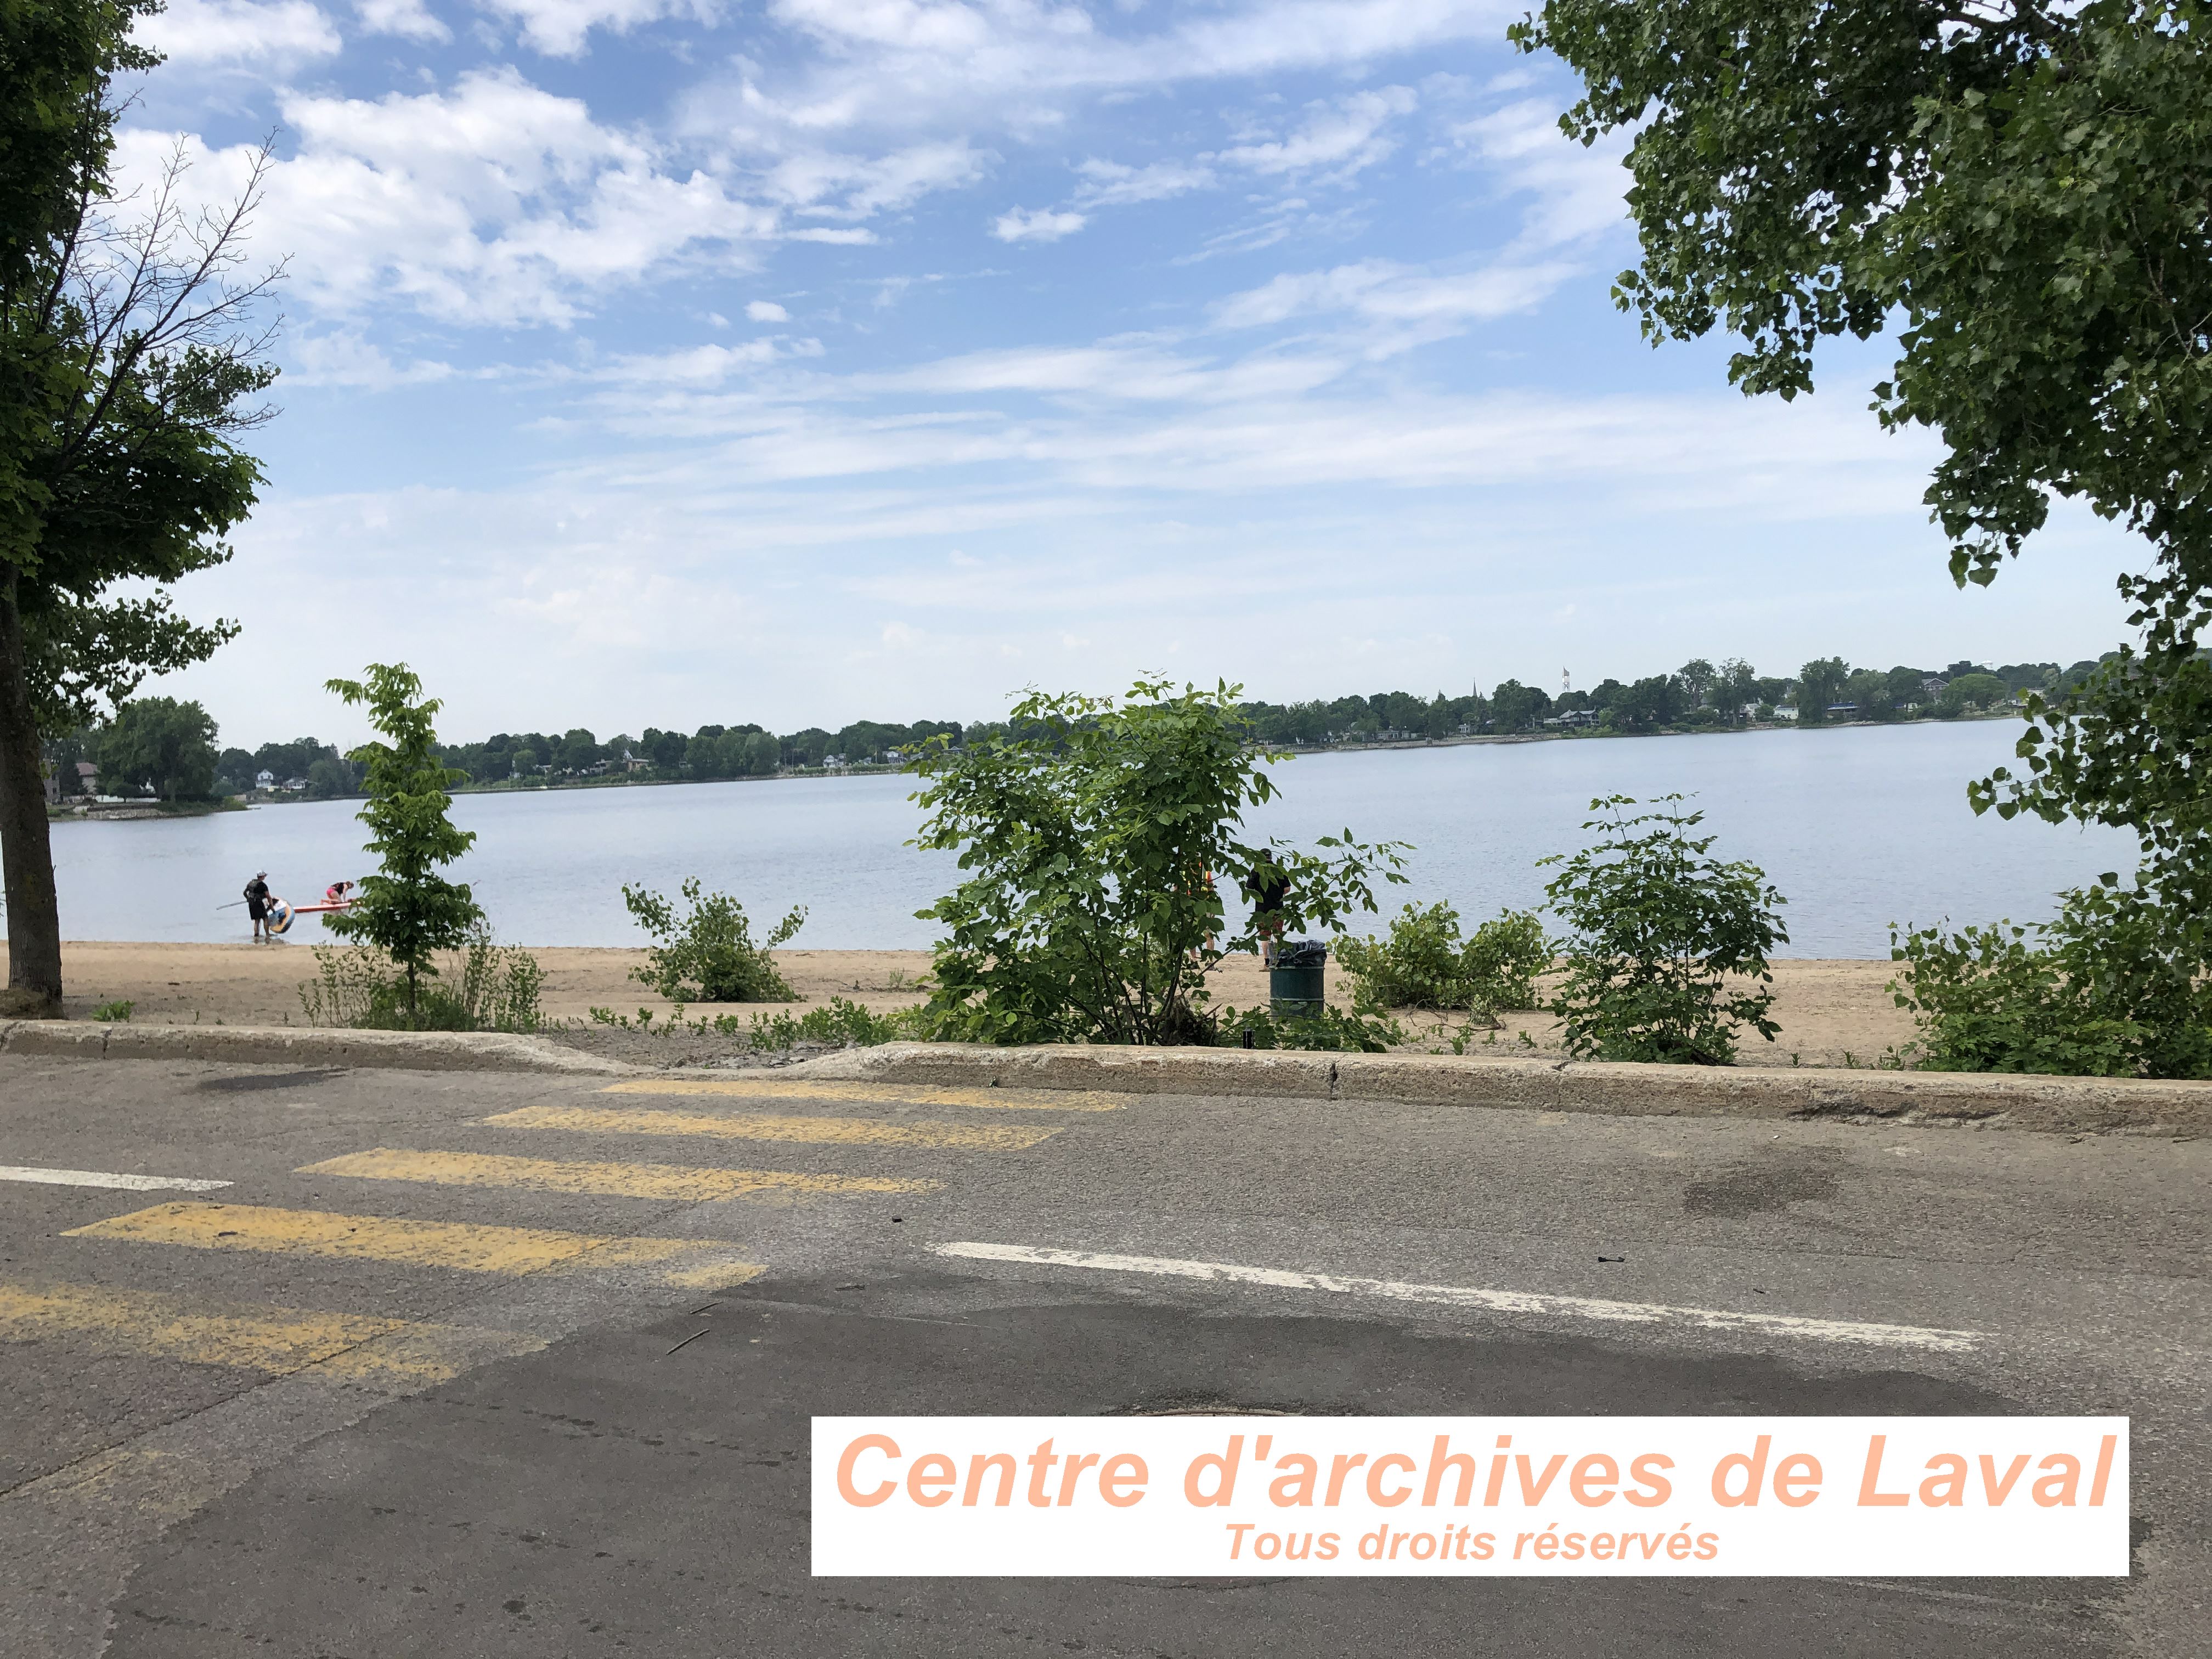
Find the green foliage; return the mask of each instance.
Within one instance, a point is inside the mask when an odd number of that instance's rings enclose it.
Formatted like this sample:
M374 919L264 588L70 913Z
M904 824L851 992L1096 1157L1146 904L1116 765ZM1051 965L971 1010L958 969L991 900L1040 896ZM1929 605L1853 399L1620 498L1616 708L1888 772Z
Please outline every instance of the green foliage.
M1535 914L1504 909L1499 916L1480 925L1471 938L1462 939L1461 920L1453 906L1440 902L1424 907L1407 904L1392 921L1387 937L1345 938L1336 945L1337 959L1356 977L1360 1001L1382 1007L1478 1011L1535 1006L1534 977L1549 963L1552 951Z
M1681 795L1667 795L1650 804L1660 810L1628 817L1637 800L1620 795L1594 800L1584 828L1602 836L1583 852L1540 860L1563 867L1547 889L1553 908L1574 932L1565 957L1565 973L1549 1008L1561 1018L1565 1049L1580 1058L1722 1065L1734 1062L1737 1027L1747 1024L1771 1042L1778 1028L1768 1017L1773 1000L1766 952L1788 939L1773 908L1784 902L1757 867L1744 862L1723 863L1709 855L1716 836L1692 835L1704 814L1680 811ZM1737 988L1748 979L1762 988Z
M166 800L206 799L214 791L216 724L198 702L149 696L120 704L112 722L93 733L92 757L100 769L101 786L109 793L122 793L125 788L150 788Z
M421 994L420 979L437 974L432 953L459 948L482 927L483 915L467 885L448 882L438 871L465 853L477 836L451 823L449 787L458 776L436 760L434 721L441 703L422 697L421 681L405 665L372 664L363 683L334 678L326 686L349 704L367 706L372 726L391 741L366 744L349 757L366 769L367 802L357 817L372 830L368 848L380 856L380 870L363 878L352 908L324 918L330 932L380 950L399 969L402 1007L409 1022L432 1016Z
M1968 673L1948 681L1939 699L1939 708L1947 716L1956 717L1967 712L1990 708L2004 701L2010 695L2003 681L1992 674Z
M1225 1004L1217 1017L1213 1044L1219 1047L1273 1049L1382 1053L1407 1040L1404 1029L1378 1010L1361 1005L1348 1012L1324 1003L1316 1013L1285 1017L1264 1006L1242 1012Z
M128 1023L131 1018L135 1007L135 1001L129 1000L117 1000L101 1005L94 1009L90 1017L94 1021L102 1023Z
M1897 1005L1912 1012L1918 1032L1914 1057L1923 1069L2124 1077L2212 1079L2212 986L2199 975L2189 949L2174 949L2167 911L2140 890L2121 889L2110 876L2094 886L2068 893L2057 919L2045 924L1893 932L1893 959L1904 964L1900 980L1889 985Z
M1561 121L1571 137L1632 131L1631 207L1642 235L1642 263L1615 289L1654 340L1729 330L1742 339L1729 375L1750 392L1808 390L1816 343L1901 324L1895 367L1873 393L1884 425L1929 427L1945 446L1925 499L1949 542L1954 580L1986 583L2045 521L2051 495L2073 499L2149 540L2152 569L2118 580L2141 641L2063 691L2030 687L2019 775L2002 767L1969 788L1973 807L2133 829L2143 848L2135 927L2152 931L2158 958L2212 973L2212 659L2203 647L2212 620L2212 77L2200 0L2094 0L2074 6L1775 5L1767 0L1552 0L1511 33L1525 50L1553 49L1580 74L1587 94Z
M535 957L521 949L496 946L479 925L448 959L442 975L432 966L422 971L437 976L435 982L417 982L381 950L369 946L314 947L319 975L299 988L302 1006L309 1024L352 1029L534 1032L544 1024L540 1005L544 975Z
M796 1018L787 1011L751 1015L750 1046L757 1050L787 1050L800 1042L842 1046L872 1046L925 1034L921 1008L907 1008L879 1015L846 998L832 997L826 1006L810 1009Z
M690 909L679 918L669 899L647 889L623 886L623 900L631 915L655 941L646 964L632 970L632 976L674 1003L793 1001L800 1000L776 969L768 953L786 943L803 925L805 911L795 906L759 945L751 939L749 919L736 899L723 893L702 894L701 882L695 878L684 880L681 893Z
M1243 812L1277 793L1264 769L1284 757L1254 751L1231 686L1175 692L1167 681L1137 681L1125 700L1030 692L1012 711L1007 730L958 747L937 738L913 763L927 785L915 797L930 814L916 844L957 853L967 879L921 916L941 923L927 1018L942 1038L997 1042L1096 1042L1142 1044L1207 1042L1214 1034L1202 976L1228 952L1255 949L1253 932L1231 933L1215 882L1226 878L1248 888L1262 850L1239 839ZM1274 850L1290 886L1289 907L1309 926L1335 929L1347 912L1374 908L1370 878L1379 864L1398 882L1396 846L1362 847L1345 835L1322 838L1322 854Z

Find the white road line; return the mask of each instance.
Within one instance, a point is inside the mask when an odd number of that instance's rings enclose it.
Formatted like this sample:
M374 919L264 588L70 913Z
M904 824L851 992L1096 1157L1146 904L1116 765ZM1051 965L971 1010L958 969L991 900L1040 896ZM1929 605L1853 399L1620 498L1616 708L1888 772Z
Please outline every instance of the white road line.
M1983 1340L1982 1333L1625 1302L1506 1290L1396 1282L1221 1263L962 1241L936 1245L937 1254L954 1257L1242 1284L1485 1310L1492 1312L1592 1319L1609 1322L1681 1325L1711 1330L1753 1332L1821 1341L1897 1346L1941 1352L1970 1352Z
M0 1180L69 1186L140 1191L162 1190L211 1191L228 1187L232 1182L223 1181L87 1170L0 1165Z

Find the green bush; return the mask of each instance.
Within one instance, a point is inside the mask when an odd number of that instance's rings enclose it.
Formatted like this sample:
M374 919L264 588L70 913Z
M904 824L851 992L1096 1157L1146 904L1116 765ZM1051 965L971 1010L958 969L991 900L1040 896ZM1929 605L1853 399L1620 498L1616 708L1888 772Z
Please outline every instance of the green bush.
M1638 802L1622 795L1595 800L1584 829L1601 832L1601 839L1580 853L1539 860L1564 866L1547 889L1553 908L1574 932L1565 951L1564 975L1548 1009L1562 1020L1564 1045L1571 1055L1604 1060L1721 1065L1734 1063L1737 1029L1747 1024L1771 1042L1779 1028L1767 1017L1773 1000L1766 952L1788 939L1772 908L1784 902L1756 866L1709 857L1715 836L1692 836L1704 815L1680 811L1675 793L1650 803L1661 810L1626 817ZM1755 981L1756 991L1731 988Z
M537 1032L544 1023L540 1004L544 975L533 956L521 949L497 946L480 927L447 961L442 971L428 960L417 960L415 977L375 946L314 947L319 975L298 988L306 1018L312 1025L376 1030Z
M92 1012L91 1018L94 1021L102 1023L128 1023L131 1018L135 1007L135 1001L129 1000L118 1000L100 1005Z
M1897 1005L1912 1013L1918 1033L1908 1058L1925 1069L2172 1079L2212 1078L2212 987L2197 970L2203 946L2172 912L2142 890L2121 890L2110 875L2095 886L2069 892L2057 918L2050 923L1900 932L1893 927L1893 959L1905 965L1889 988Z
M1351 1012L1324 1004L1316 1014L1285 1018L1263 1006L1241 1012L1225 1005L1219 1012L1213 1042L1218 1047L1272 1049L1381 1053L1407 1040L1400 1024L1371 1008L1358 1006Z
M1503 910L1498 917L1480 925L1472 938L1462 939L1460 915L1450 904L1440 902L1424 907L1407 904L1394 920L1386 937L1346 938L1336 945L1337 959L1356 979L1359 1000L1379 1006L1468 1011L1487 1014L1492 1009L1534 1007L1537 1000L1533 980L1550 962L1551 948L1539 918L1532 913Z
M872 1046L924 1034L920 1007L907 1008L880 1015L843 997L832 997L826 1006L811 1009L797 1018L784 1010L772 1015L756 1013L751 1018L750 1046L757 1050L786 1050L801 1042L845 1046Z
M1031 693L1012 709L1006 733L957 747L934 738L914 765L927 784L915 798L929 813L917 844L957 854L965 880L922 915L945 931L934 955L927 1021L943 1039L1001 1042L1208 1043L1217 1037L1203 976L1228 953L1256 948L1254 929L1231 927L1216 883L1226 879L1257 891L1263 850L1241 840L1242 813L1276 794L1265 768L1288 757L1256 750L1233 686L1175 694L1166 682L1139 681L1125 700ZM1320 840L1326 855L1266 848L1290 884L1290 905L1308 926L1334 929L1348 912L1373 909L1370 875L1396 882L1397 848L1358 846L1348 833Z
M678 1006L698 1002L789 1002L801 1000L780 974L768 954L790 939L804 924L805 908L795 906L759 945L751 939L749 920L738 900L724 893L702 894L701 882L695 878L684 880L681 894L690 908L679 919L669 900L647 889L622 887L629 912L655 941L646 965L632 969L632 976Z

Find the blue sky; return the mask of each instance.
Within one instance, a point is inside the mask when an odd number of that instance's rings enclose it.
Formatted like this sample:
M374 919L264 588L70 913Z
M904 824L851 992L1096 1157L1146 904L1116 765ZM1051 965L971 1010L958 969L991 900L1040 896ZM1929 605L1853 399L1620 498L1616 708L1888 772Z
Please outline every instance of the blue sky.
M1617 148L1571 146L1553 125L1572 86L1557 64L1516 55L1503 32L1523 8L1432 0L1107 1L1087 7L968 0L173 0L145 32L168 56L131 112L120 156L142 178L181 143L196 191L234 191L252 144L273 131L278 159L254 233L260 254L286 258L278 419L258 436L270 483L229 566L185 584L188 609L243 619L242 639L159 690L204 700L233 743L356 731L319 685L372 659L408 659L447 701L449 736L511 730L993 717L1024 684L1107 690L1149 669L1278 698L1632 676L1739 653L1769 673L1832 653L1863 665L2093 655L2121 635L2112 575L2141 558L2116 532L2067 512L1992 591L1954 592L1919 499L1933 444L1880 434L1865 403L1888 357L1880 342L1837 349L1814 398L1751 403L1725 387L1720 342L1649 349L1608 292L1633 253Z

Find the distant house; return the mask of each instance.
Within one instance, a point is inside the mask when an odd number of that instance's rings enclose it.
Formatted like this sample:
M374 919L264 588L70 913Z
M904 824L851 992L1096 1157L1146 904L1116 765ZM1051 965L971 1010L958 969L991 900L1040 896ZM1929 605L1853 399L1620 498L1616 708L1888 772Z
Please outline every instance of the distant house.
M1856 714L1858 708L1856 702L1843 702L1828 705L1825 712L1829 716L1844 715L1849 716Z
M256 788L262 790L273 790L276 786L278 781L274 772L265 769L258 772L255 781Z
M1773 711L1774 718L1780 720L1795 722L1799 717L1799 710L1794 706L1783 705L1776 707Z
M284 781L281 787L286 793L303 793L308 787L308 781L303 777L295 777Z
M1598 723L1599 716L1593 710L1568 710L1559 714L1546 718L1541 723L1545 727L1555 729L1572 729L1593 726Z
M1927 701L1933 702L1939 699L1949 682L1943 677L1939 675L1929 675L1923 678L1922 684Z

